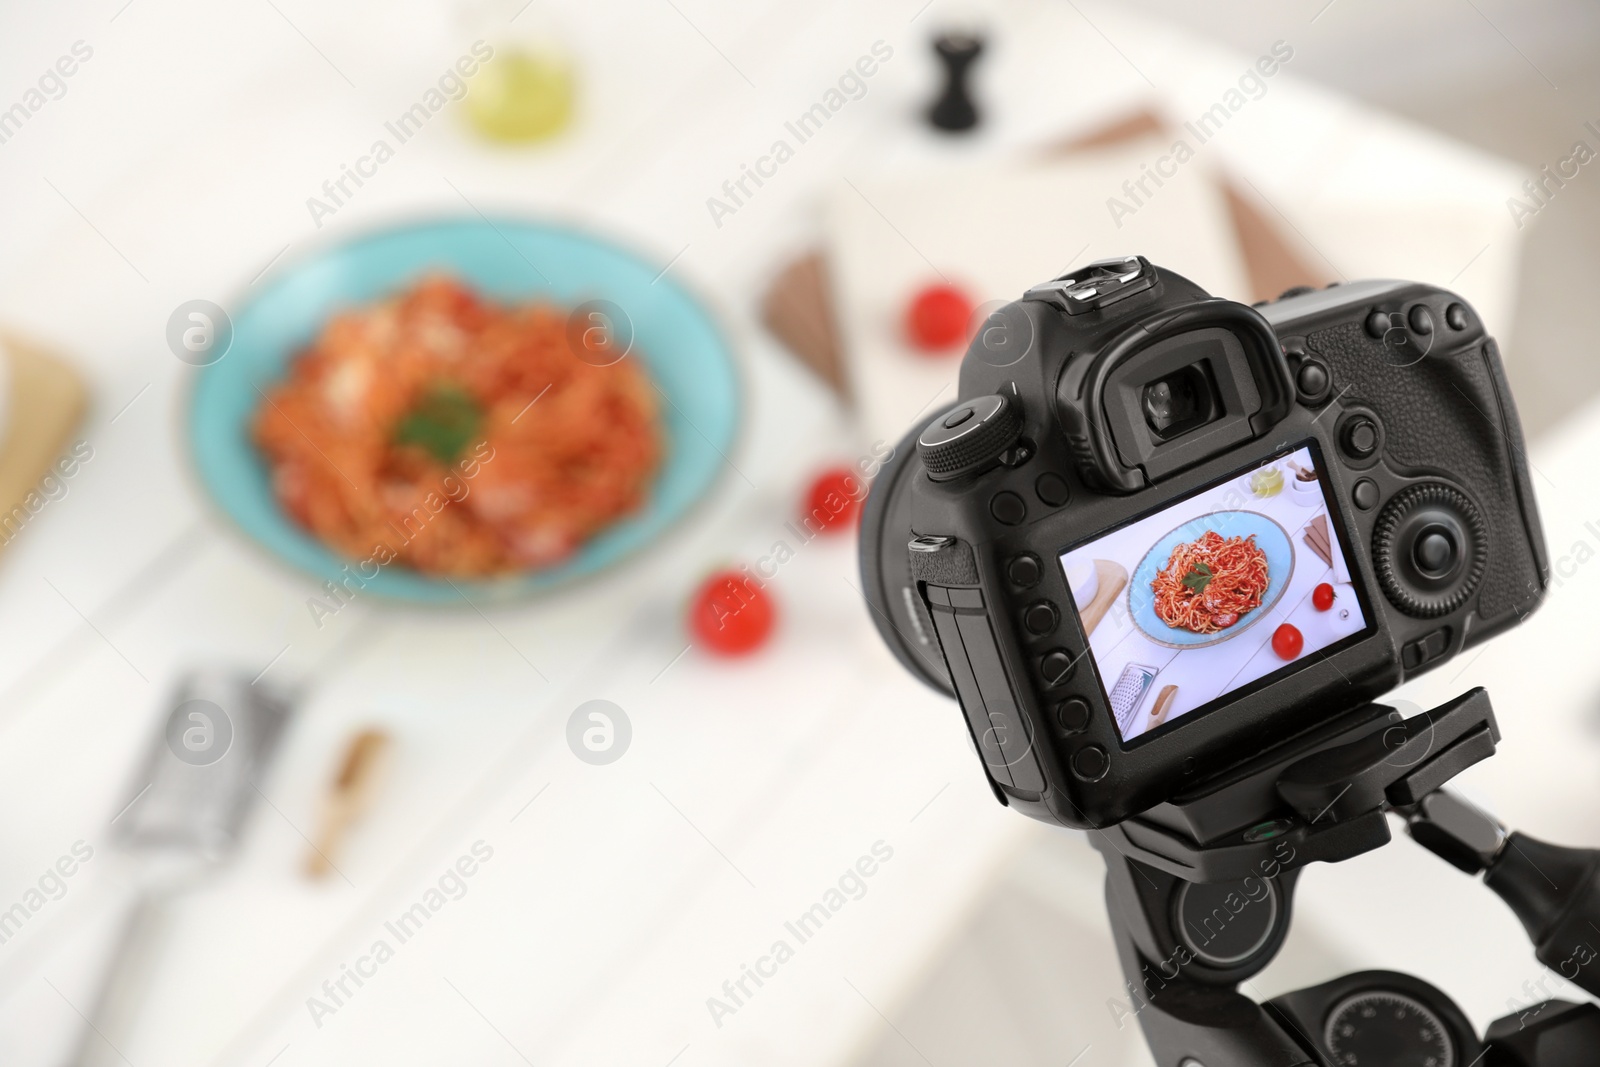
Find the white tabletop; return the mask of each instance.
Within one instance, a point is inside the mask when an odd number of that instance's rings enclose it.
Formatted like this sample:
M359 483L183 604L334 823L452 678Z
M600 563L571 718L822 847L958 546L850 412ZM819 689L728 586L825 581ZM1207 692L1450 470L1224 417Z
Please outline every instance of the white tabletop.
M770 650L732 666L683 649L682 598L711 563L768 552L811 470L870 451L828 395L756 326L755 301L784 256L817 240L819 206L840 179L962 165L967 154L925 133L915 115L933 78L924 42L944 3L571 3L553 14L580 60L581 121L561 143L523 154L483 146L453 122L437 121L319 229L304 204L472 42L440 3L213 5L173 0L0 12L0 105L82 40L94 54L0 151L0 322L65 350L89 378L96 406L81 432L94 454L0 564L0 908L10 906L80 840L95 854L0 952L0 1059L48 1062L46 1037L71 1042L90 987L56 950L117 894L107 820L131 799L130 774L184 668L219 661L310 685L233 863L173 913L139 1025L118 1047L130 1064L398 1063L836 1063L879 1031L912 977L1022 836L1018 819L991 802L954 708L904 676L883 651L860 605L849 539L801 546L774 582L783 624ZM235 307L273 265L398 218L482 210L567 217L640 248L708 299L738 347L749 400L742 440L712 498L654 550L593 581L523 607L422 613L357 602L318 629L305 604L315 587L242 541L201 499L177 437L189 374L162 341L168 313L197 296ZM1501 207L1514 175L1497 162L1294 81L1292 64L1211 145L1339 276L1414 276L1453 285L1505 332L1518 240ZM993 118L971 147L989 161L1089 127L1152 98L1181 119L1209 108L1256 58L1216 51L1097 3L1050 7L1000 4L979 85ZM1573 731L1581 651L1506 686L1508 753L1480 775L1553 836L1582 834L1582 746L1537 744ZM389 784L328 885L312 887L297 874L320 792L347 733L376 721L399 743ZM894 50L867 90L720 228L704 203L881 39ZM315 1020L307 1004L479 840L494 851L469 884L335 1013ZM720 1027L706 1007L878 843L894 855ZM633 717L634 748L608 767L583 765L565 748L565 721L578 702L613 699ZM1553 459L1575 501L1591 484L1571 447ZM1548 513L1553 544L1582 535L1583 506ZM1458 684L1511 663L1517 635L1473 662ZM1587 569L1554 599L1569 603L1593 576ZM1544 802L1512 783L1543 779Z

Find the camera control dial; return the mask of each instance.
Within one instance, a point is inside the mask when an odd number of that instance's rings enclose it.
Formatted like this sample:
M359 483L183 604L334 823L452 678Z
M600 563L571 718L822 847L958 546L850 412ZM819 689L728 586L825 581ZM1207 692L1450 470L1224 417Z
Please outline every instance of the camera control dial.
M930 423L919 436L916 443L917 452L932 480L947 481L980 470L999 460L1019 440L1022 430L1022 418L1019 404L1002 395L987 395L967 401Z
M1407 488L1391 499L1380 514L1374 529L1373 549L1374 563L1385 594L1396 607L1412 617L1431 618L1448 614L1463 605L1477 588L1487 563L1487 527L1477 507L1465 494L1443 483L1421 483Z

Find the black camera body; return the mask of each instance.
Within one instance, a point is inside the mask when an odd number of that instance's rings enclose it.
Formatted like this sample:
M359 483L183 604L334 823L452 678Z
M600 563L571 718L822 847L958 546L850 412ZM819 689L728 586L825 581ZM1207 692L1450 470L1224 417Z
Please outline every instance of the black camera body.
M958 402L915 427L874 483L863 520L862 573L874 620L895 654L922 679L958 697L997 799L1043 821L1097 828L1199 792L1271 750L1293 751L1406 679L1523 620L1542 600L1549 569L1518 422L1495 343L1467 303L1443 289L1397 280L1295 290L1258 309L1212 297L1186 279L1136 257L1097 263L1037 287L987 318L963 359Z

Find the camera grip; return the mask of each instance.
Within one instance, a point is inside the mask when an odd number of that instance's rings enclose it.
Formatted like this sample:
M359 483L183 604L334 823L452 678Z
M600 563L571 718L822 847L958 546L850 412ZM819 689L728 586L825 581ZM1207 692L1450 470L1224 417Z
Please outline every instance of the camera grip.
M1528 614L1542 597L1547 574L1542 533L1538 526L1521 433L1510 394L1500 373L1494 340L1481 336L1452 351L1430 353L1402 366L1382 341L1371 338L1360 322L1348 322L1308 334L1308 348L1328 364L1342 405L1368 406L1382 423L1386 460L1399 471L1447 476L1471 497L1487 521L1489 564L1478 588L1477 613L1486 623Z

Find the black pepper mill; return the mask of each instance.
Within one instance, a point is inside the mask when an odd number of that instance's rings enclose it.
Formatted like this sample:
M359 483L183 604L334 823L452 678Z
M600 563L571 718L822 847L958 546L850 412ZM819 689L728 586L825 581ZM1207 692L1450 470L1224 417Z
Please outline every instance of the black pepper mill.
M962 132L974 128L978 122L978 111L971 97L967 81L971 66L983 51L984 40L975 34L947 33L935 38L933 48L946 67L946 83L941 95L929 109L928 120L934 127L949 132Z

